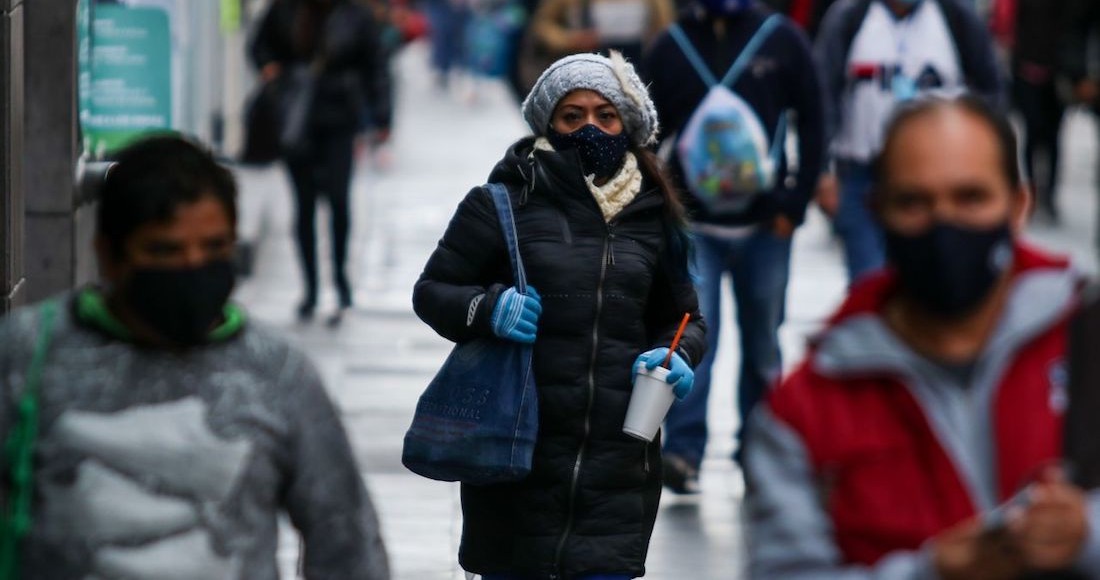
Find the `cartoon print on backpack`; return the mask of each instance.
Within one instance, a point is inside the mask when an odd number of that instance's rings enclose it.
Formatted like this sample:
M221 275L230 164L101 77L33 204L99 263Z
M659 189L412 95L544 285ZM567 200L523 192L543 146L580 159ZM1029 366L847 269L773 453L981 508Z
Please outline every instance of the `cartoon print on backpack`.
M771 188L776 166L768 154L766 137L760 123L754 115L748 116L741 106L748 106L729 91L712 91L698 109L700 119L692 119L681 139L679 149L682 164L693 193L714 212L734 212L744 210L757 192Z
M773 138L769 139L762 122L753 107L731 89L749 65L759 48L780 23L779 17L773 16L764 22L721 81L716 79L678 25L670 27L669 32L701 78L710 88L685 125L678 138L676 150L684 175L688 191L704 205L709 212L718 215L739 213L747 209L759 194L771 191L774 187L787 128L785 115L781 116Z

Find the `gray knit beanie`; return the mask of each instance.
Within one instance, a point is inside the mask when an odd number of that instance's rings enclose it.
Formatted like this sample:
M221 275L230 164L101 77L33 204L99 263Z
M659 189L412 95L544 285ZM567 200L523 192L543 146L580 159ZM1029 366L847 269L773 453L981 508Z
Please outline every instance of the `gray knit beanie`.
M658 130L657 112L646 87L636 73L633 66L616 51L611 51L610 58L598 54L586 53L571 55L558 60L542 73L522 105L522 115L536 136L545 136L554 110L560 100L571 92L581 89L588 89L598 93L614 105L623 121L624 128L635 145L644 146L655 142Z

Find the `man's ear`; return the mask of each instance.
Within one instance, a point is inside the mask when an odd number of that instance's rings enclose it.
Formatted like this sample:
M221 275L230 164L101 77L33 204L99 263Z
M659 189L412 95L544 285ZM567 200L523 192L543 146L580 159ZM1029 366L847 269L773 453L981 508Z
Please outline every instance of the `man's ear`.
M1034 199L1030 185L1026 183L1022 183L1012 195L1011 224L1013 233L1018 236L1023 234L1025 230L1033 209Z

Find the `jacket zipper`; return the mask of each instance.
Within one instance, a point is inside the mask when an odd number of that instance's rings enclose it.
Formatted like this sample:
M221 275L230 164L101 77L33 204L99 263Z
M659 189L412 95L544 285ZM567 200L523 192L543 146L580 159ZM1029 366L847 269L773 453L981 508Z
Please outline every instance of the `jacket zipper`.
M562 554L567 540L575 523L575 506L578 481L591 430L591 411L594 403L595 385L595 374L599 344L599 327L603 303L603 288L607 272L607 266L613 262L611 224L608 228L609 235L605 240L603 252L604 257L597 289L596 314L592 331L592 338L593 342L588 377L588 389L584 425L584 435L576 456L571 479L566 524L558 543L555 555L554 570L560 574L559 578L564 578L564 572L561 568L562 564Z

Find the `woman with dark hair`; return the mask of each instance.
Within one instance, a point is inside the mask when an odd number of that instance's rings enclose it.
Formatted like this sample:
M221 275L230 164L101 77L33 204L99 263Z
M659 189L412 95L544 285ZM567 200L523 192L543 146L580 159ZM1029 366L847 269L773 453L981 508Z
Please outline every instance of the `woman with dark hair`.
M352 305L352 292L346 269L350 228L350 189L356 133L365 125L372 126L380 143L388 138L392 112L387 52L380 42L380 32L369 10L349 0L275 0L264 16L251 45L251 57L265 82L284 82L289 89L296 83L312 82L312 94L303 101L307 104L304 129L300 142L283 152L293 182L296 204L296 238L303 271L305 292L296 312L301 320L309 320L313 314L318 300L318 270L315 225L317 199L323 196L328 199L331 217L333 276L338 295L339 307L330 322L339 323L343 311Z
M418 315L441 335L457 343L483 336L534 344L534 373L539 400L540 424L532 471L524 480L511 484L462 487L463 533L459 559L464 569L490 580L521 579L621 580L641 576L661 492L660 440L645 444L621 432L635 372L642 364L652 368L662 362L684 313L691 319L671 359L669 381L680 398L690 392L694 366L704 354L705 330L688 270L689 245L683 229L682 207L646 147L656 139L657 119L651 99L632 66L613 51L611 58L588 53L562 58L544 72L523 104L523 114L534 134L515 143L489 175L490 182L503 184L509 191L529 287L526 296L513 288L509 257L491 197L484 187L473 188L462 202L415 288L413 305Z

